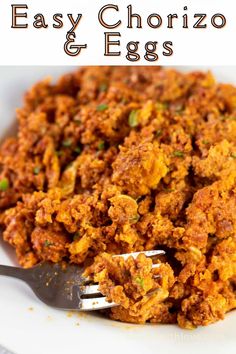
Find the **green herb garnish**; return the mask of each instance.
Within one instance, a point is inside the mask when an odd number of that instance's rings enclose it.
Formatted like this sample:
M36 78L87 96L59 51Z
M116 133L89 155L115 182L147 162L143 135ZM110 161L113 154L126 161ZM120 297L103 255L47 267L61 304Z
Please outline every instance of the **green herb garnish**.
M210 143L209 142L208 140L202 140L202 143L206 145Z
M39 166L35 166L37 167L34 167L33 171L34 175L38 175L40 172L41 171L41 167Z
M79 146L75 148L74 151L75 152L79 155L80 155L82 150L81 149Z
M7 178L3 178L0 182L0 191L6 191L9 187L9 180Z
M138 276L135 280L135 281L139 286L143 288L144 284L144 279L139 277Z
M163 133L164 132L160 129L156 131L156 137L160 137Z
M131 111L129 115L128 122L130 127L134 127L138 126L139 122L138 121L138 111L136 110L132 110L134 111Z
M106 92L107 90L107 84L106 83L102 83L99 87L99 91L102 92Z
M173 189L167 188L163 188L164 191L168 193L173 192L175 190Z
M70 147L72 143L71 140L67 139L69 140L64 140L62 143L63 147Z
M44 245L45 247L49 247L53 245L53 243L48 240L45 240Z
M105 143L102 139L98 144L98 150L101 150L99 151L104 150L105 146Z
M104 104L101 104L97 106L97 111L101 111L99 112L104 111L108 109L108 105Z
M184 157L184 153L182 151L178 150L177 150L173 152L173 156L175 157L179 157L183 158Z
M138 215L135 215L129 218L129 220L131 223L135 223L139 221L140 217L140 215L136 214Z
M80 231L78 231L74 234L73 239L75 241L79 239L81 235Z

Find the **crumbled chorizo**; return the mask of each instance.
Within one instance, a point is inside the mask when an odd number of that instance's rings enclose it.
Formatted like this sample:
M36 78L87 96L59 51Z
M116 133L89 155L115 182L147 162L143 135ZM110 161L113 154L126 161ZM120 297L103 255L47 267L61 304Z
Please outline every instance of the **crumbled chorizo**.
M119 306L105 311L112 319L134 323L176 323L185 328L207 325L223 318L226 312L236 308L236 139L236 88L231 85L218 84L210 73L197 72L182 73L175 70L156 67L87 67L63 76L55 85L48 80L38 83L26 94L23 107L17 110L18 132L16 137L6 139L0 149L0 225L3 231L3 239L14 247L20 265L26 268L31 267L41 261L64 262L87 266L86 274L99 283L100 291L111 301L115 301ZM131 257L126 260L112 255L164 248L165 254L154 261L140 254L136 260ZM153 262L159 264L153 269Z

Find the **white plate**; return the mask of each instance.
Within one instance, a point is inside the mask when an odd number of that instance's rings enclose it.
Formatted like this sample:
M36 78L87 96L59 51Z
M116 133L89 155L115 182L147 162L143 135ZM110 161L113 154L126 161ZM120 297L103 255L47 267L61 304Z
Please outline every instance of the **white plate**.
M235 333L236 323L236 315L235 311L227 315L225 320L207 327L199 328L193 331L183 330L173 325L147 325L143 326L118 323L107 319L101 318L93 314L75 314L71 315L65 312L52 309L38 301L27 286L20 282L9 278L0 277L0 344L18 354L43 354L86 353L121 354L125 353L146 354L164 353L187 354L212 353L216 354L224 352L230 354L235 352L236 337ZM14 121L14 109L20 105L23 93L27 88L37 80L47 75L57 76L71 69L63 67L0 67L0 131L1 137L10 129ZM236 83L236 68L216 67L212 69L220 81ZM14 252L6 245L0 244L0 264L14 264ZM201 66L202 70L207 68Z

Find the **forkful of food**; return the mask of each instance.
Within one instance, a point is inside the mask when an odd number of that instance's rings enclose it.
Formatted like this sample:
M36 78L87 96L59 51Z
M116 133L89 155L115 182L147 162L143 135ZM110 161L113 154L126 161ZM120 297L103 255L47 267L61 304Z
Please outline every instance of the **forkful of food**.
M42 262L30 269L26 269L15 267L0 265L0 275L12 277L22 280L27 283L39 299L46 304L52 307L67 310L89 311L94 310L99 310L116 306L116 303L107 301L106 297L100 292L99 285L91 281L90 278L84 275L85 269L76 265L68 265L64 266L58 263L46 262ZM151 250L149 251L137 252L118 255L112 257L120 257L126 260L130 257L136 259L140 254L144 254L146 257L151 258L166 254L164 250ZM152 264L152 269L159 267L161 263Z

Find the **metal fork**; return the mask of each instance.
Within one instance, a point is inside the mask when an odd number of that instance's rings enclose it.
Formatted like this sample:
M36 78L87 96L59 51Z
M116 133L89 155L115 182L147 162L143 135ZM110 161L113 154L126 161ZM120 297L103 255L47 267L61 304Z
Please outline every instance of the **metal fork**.
M26 269L1 265L0 266L0 275L14 277L22 280L28 284L39 299L46 304L53 307L68 310L76 310L83 311L98 310L112 307L118 305L115 303L105 301L107 298L100 293L98 284L89 284L89 279L83 276L84 269L75 265L68 265L64 267L59 264L55 264L50 262L43 262L30 269ZM141 253L145 254L148 257L153 257L166 253L161 250L152 250L150 251L138 252L112 256L115 257L121 257L126 260L130 255L135 259ZM161 266L159 264L153 264L153 268Z

